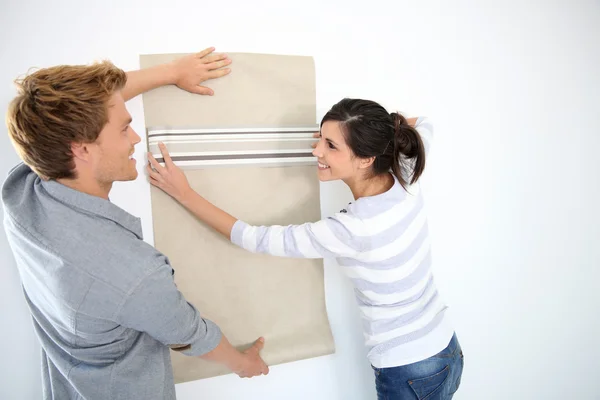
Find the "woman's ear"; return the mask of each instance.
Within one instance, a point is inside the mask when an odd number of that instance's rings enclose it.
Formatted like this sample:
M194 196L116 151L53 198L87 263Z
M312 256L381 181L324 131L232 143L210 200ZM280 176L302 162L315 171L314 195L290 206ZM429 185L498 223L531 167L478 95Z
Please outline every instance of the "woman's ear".
M375 160L375 159L374 155L373 157L363 158L360 159L359 164L359 168L362 169L366 169L371 167Z

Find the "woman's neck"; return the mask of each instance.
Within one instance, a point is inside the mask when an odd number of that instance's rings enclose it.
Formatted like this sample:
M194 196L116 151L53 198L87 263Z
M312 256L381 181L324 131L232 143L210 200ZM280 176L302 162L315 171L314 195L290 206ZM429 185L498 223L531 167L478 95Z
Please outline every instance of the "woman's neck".
M390 172L367 179L363 179L345 182L351 189L354 199L357 200L363 197L368 197L378 195L387 192L394 184L394 179Z

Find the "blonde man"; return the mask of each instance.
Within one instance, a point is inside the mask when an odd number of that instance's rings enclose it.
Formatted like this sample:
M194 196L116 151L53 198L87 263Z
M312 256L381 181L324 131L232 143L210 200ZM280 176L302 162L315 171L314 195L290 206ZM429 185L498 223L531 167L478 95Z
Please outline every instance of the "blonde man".
M262 337L244 354L234 349L214 323L201 317L198 311L186 301L173 282L173 271L166 256L143 241L140 220L110 202L109 195L113 182L134 180L137 176L136 160L131 157L140 138L130 125L132 120L125 106L126 101L147 90L170 83L199 95L212 95L212 90L199 85L206 80L229 74L229 59L210 48L157 67L126 73L108 62L84 66L60 66L39 70L17 82L18 94L9 106L7 121L9 135L23 162L12 170L2 188L6 232L18 266L24 292L43 351L42 363L44 398L129 399L175 399L175 391L168 349L222 363L243 378L269 373L259 354L263 342Z

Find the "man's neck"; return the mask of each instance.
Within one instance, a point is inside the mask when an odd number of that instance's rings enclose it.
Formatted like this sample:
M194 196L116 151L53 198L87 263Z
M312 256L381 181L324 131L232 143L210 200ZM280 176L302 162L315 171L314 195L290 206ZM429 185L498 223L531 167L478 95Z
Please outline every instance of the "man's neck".
M94 180L85 180L78 178L74 179L57 179L57 183L58 182L72 189L94 196L102 198L108 200L110 191L112 187L112 183L106 184L102 184Z

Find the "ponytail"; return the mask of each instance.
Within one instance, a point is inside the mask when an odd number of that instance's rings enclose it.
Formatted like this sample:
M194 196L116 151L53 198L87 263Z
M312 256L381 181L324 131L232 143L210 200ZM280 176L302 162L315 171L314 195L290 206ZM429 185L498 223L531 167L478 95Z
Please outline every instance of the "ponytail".
M420 135L415 128L409 125L405 117L395 112L390 114L393 121L394 128L393 147L393 161L391 167L393 173L405 189L407 184L414 184L420 177L425 167L425 147Z

